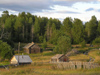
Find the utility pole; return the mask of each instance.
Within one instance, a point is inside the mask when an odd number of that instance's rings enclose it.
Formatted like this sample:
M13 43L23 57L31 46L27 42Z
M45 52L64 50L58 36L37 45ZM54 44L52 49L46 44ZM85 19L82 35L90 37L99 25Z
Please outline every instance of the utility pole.
M20 47L20 43L19 41L18 48L18 66L19 64L19 55Z

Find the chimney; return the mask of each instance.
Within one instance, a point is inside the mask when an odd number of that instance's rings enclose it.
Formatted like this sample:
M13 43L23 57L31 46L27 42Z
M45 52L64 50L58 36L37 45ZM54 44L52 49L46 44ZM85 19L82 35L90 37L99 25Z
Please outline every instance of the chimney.
M23 52L22 54L22 59L23 57Z

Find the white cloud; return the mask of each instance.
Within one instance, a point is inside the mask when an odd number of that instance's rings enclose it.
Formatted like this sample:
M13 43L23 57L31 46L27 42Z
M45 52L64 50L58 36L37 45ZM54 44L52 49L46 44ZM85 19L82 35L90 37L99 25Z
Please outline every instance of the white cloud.
M92 3L93 2L87 3L80 2L73 4L73 6L72 7L82 11L83 9L83 11L87 9L88 8L92 8L99 9L100 7L100 3L96 4Z
M62 6L56 5L50 8L54 9L51 11L47 11L49 10L45 11L44 9L43 13L39 12L37 13L33 13L40 16L50 17L49 18L51 17L56 18L58 18L62 20L67 17L71 17L72 19L77 18L81 19L83 22L89 21L94 14L96 16L99 21L100 19L100 15L99 17L100 13L99 14L98 9L100 9L99 4L100 6L100 3L94 4L96 3L90 2L91 3L87 3L83 2L85 3L81 2L78 2L76 3L69 7L70 6ZM95 9L91 11L85 11L90 8L91 8ZM74 13L68 13L68 11L72 12ZM76 11L77 13L78 14L75 13Z
M100 14L98 10L100 10L100 2L99 2L100 0L1 0L0 2L0 13L1 15L1 11L5 11L3 10L1 10L1 8L5 9L5 10L9 10L10 14L16 14L16 16L19 12L26 11L24 12L29 12L35 15L47 17L58 18L62 20L67 17L77 18L81 19L83 21L89 21L92 15L95 15L98 19L98 20L100 19L99 16L100 18L99 14ZM92 11L85 11L90 8L94 8L93 9Z
M31 12L42 11L44 9L49 9L50 11L50 6L54 5L52 4L52 0L51 1L49 0L3 0L1 1L0 2L0 8L10 9L10 10L22 12L22 11Z
M56 1L67 1L78 2L82 2L93 1L100 1L100 0L53 0Z

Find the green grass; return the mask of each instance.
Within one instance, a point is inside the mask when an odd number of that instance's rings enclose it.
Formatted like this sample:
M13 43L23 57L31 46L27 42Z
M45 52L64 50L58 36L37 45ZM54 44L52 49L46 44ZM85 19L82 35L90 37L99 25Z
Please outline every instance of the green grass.
M93 57L95 59L94 62L96 62L100 64L100 51L98 50L93 50L89 52L89 56Z
M5 62L0 62L0 66L7 65L9 65L11 63L7 61L8 62L3 61Z
M29 54L29 55L33 62L31 65L26 65L15 67L9 67L9 70L4 69L0 69L0 75L100 75L100 66L99 68L91 69L84 69L68 70L64 70L56 69L52 67L52 64L48 64L44 63L45 64L41 63L36 63L39 62L50 62L51 57L55 55L52 51L44 51L43 53L33 54ZM73 55L69 57L69 60L77 60L84 61L88 61L90 56L96 59L95 60L94 62L100 63L100 51L98 50L91 50L95 48L94 47L86 47L82 48L75 48L79 51L81 52L78 54ZM6 62L0 62L1 63L4 65L5 65L9 64L9 61L4 61ZM83 52L84 52L86 51L90 52L88 54L88 56L83 54ZM49 48L53 48L55 46L51 45L48 45Z
M0 74L3 75L7 75L5 74L10 75L100 75L100 68L90 69L84 69L70 70L66 70L54 69L50 66L53 66L50 64L46 65L48 64L42 64L41 66L39 65L29 65L16 67L11 68L13 67L9 68L9 70L4 69L0 70Z

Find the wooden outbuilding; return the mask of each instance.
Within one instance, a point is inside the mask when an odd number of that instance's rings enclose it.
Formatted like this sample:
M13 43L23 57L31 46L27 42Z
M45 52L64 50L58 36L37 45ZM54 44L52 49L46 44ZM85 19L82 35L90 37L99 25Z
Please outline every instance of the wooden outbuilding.
M51 58L51 63L64 62L68 62L69 60L69 58L63 54L57 54Z
M14 55L11 60L10 63L13 65L20 64L18 65L23 64L31 64L32 62L31 58L27 55Z
M25 53L31 54L32 53L38 53L42 52L42 49L37 45L33 42L32 43L28 43L27 45L23 47Z

